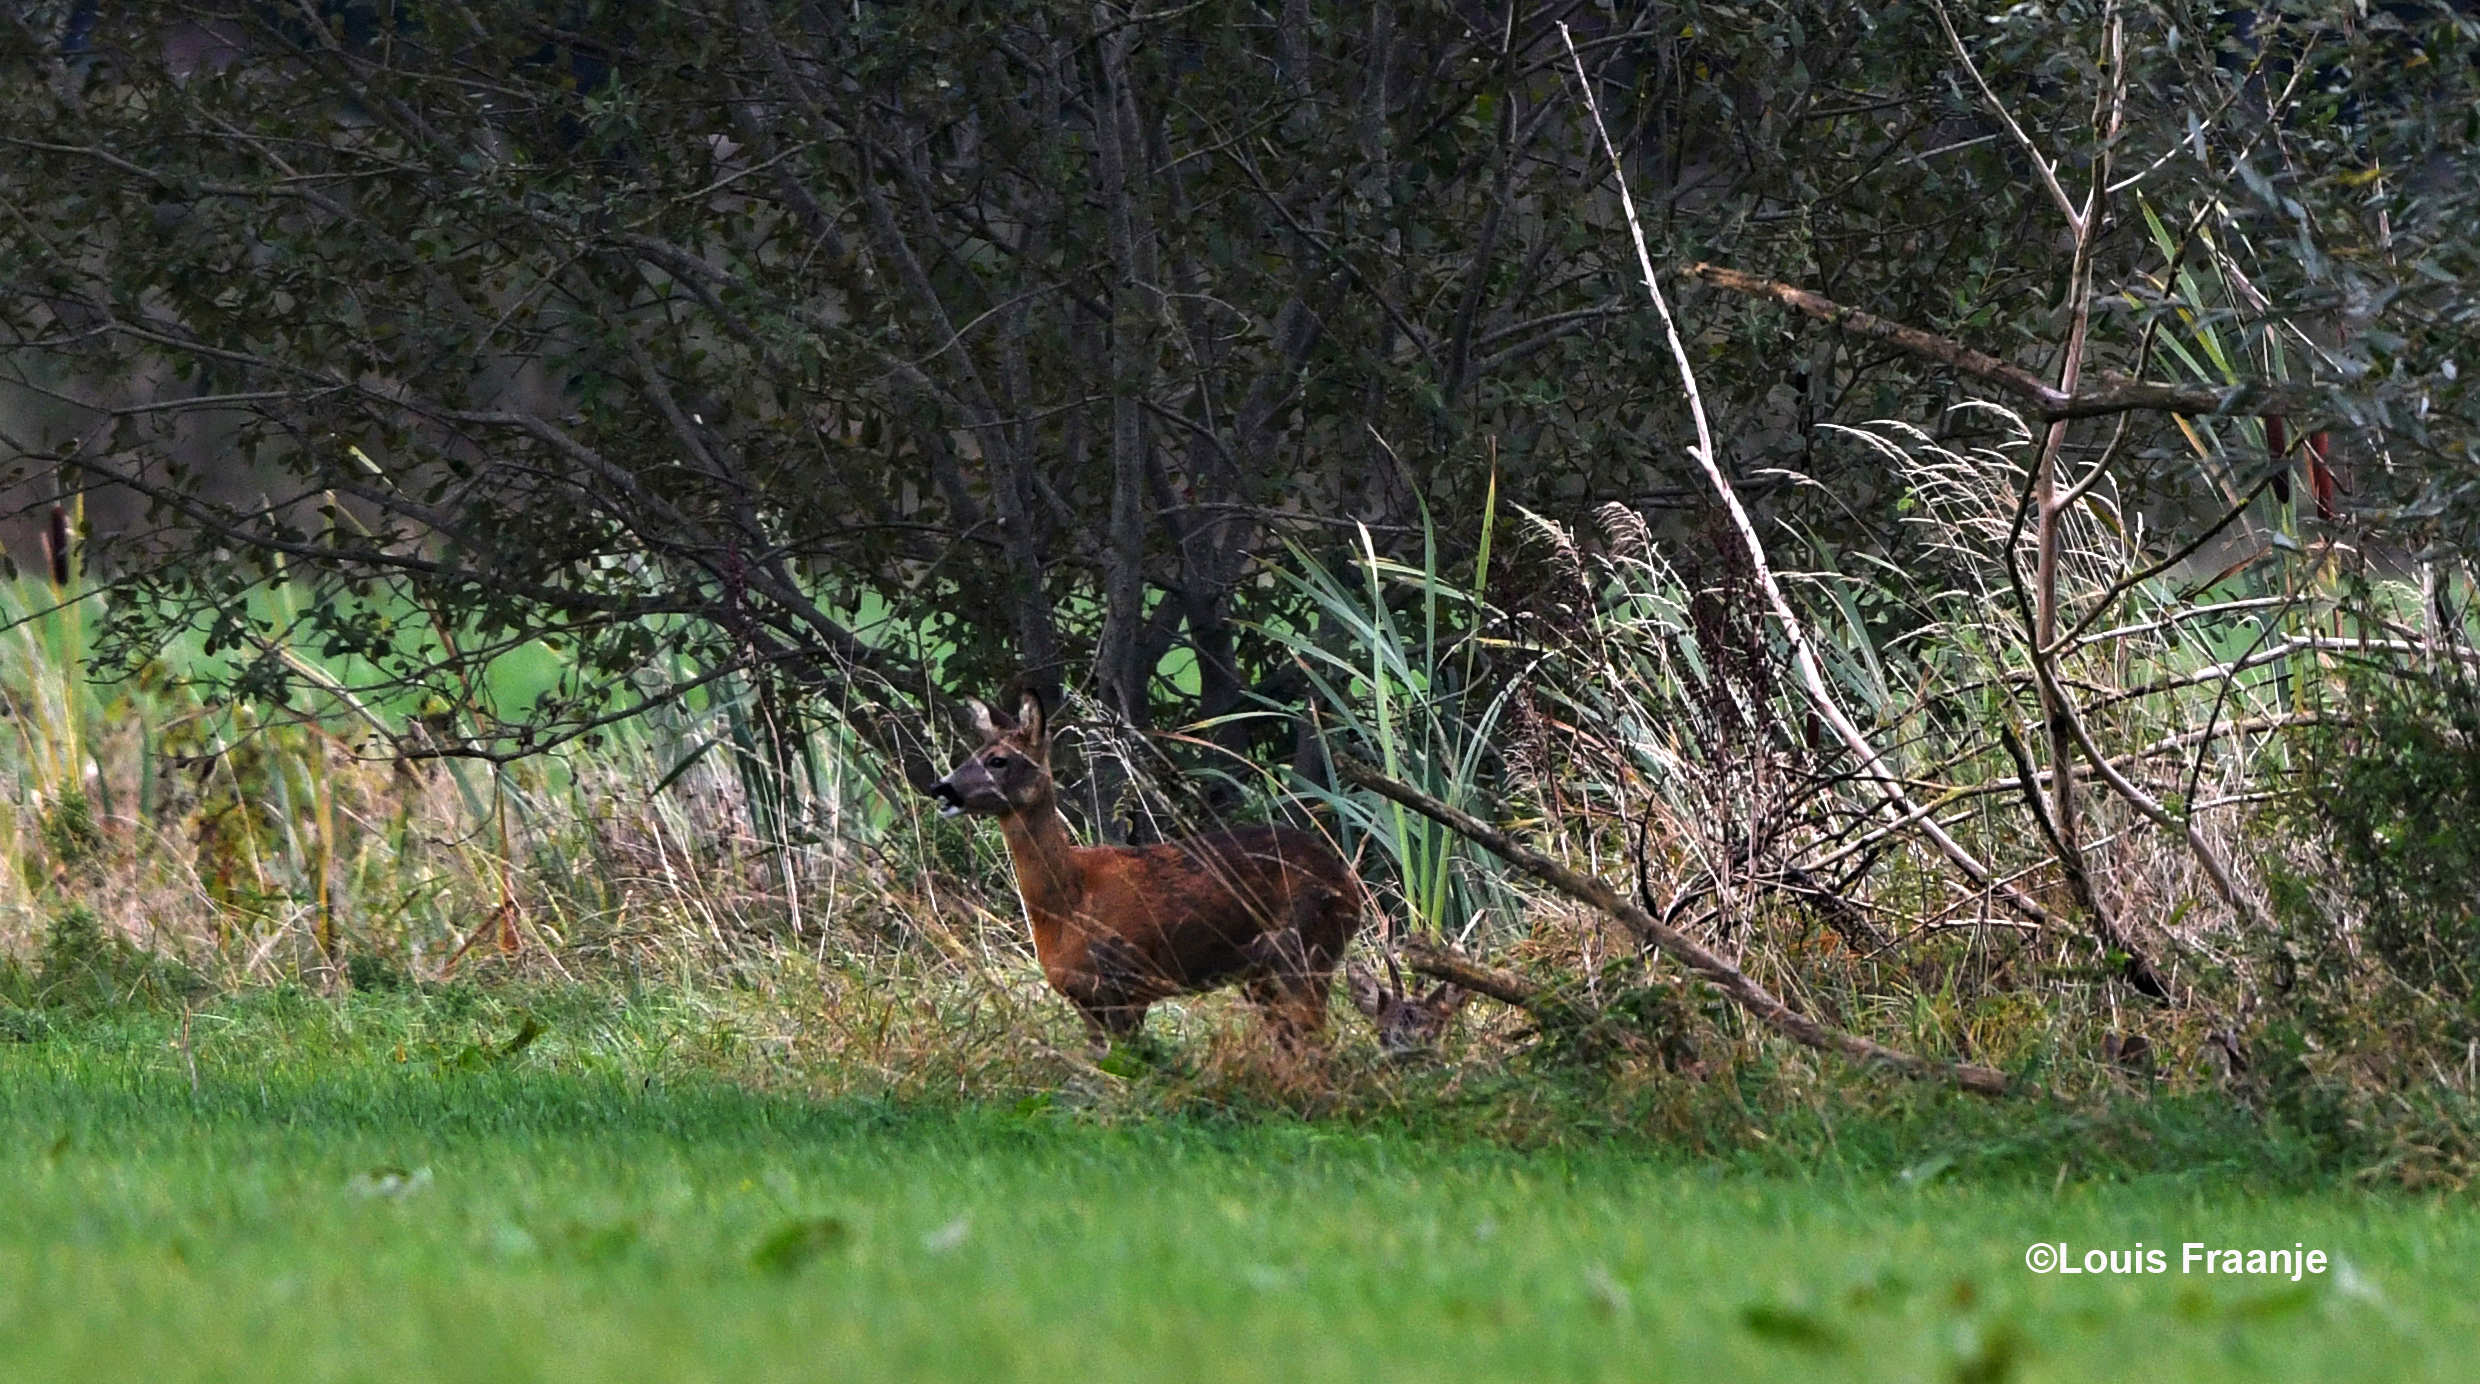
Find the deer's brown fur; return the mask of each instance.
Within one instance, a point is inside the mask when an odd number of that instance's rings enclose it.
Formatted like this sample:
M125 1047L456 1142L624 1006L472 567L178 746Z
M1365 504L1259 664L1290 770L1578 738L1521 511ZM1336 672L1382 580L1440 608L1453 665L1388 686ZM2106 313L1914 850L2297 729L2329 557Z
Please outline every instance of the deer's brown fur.
M995 816L1009 847L1039 960L1050 985L1079 1009L1097 1049L1140 1030L1149 1005L1169 996L1240 984L1285 1042L1322 1032L1333 969L1362 920L1364 890L1351 870L1324 841L1309 832L1282 826L1233 829L1145 847L1075 846L1057 808L1046 716L1039 699L1027 695L1012 719L975 701L968 704L984 744L931 790L945 813Z

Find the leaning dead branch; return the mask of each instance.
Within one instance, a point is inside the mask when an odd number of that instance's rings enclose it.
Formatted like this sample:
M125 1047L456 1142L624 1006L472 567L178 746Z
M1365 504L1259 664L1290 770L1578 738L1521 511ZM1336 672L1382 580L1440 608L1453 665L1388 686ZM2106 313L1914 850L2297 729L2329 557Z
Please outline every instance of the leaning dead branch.
M1832 1027L1793 1009L1719 955L1631 903L1604 881L1574 870L1518 842L1504 832L1349 756L1336 756L1335 770L1345 779L1419 813L1478 844L1525 873L1619 921L1635 935L1713 985L1763 1023L1799 1043L1918 1079L1946 1081L1977 1095L2007 1095L2011 1083L2004 1073L1984 1066L1929 1060Z

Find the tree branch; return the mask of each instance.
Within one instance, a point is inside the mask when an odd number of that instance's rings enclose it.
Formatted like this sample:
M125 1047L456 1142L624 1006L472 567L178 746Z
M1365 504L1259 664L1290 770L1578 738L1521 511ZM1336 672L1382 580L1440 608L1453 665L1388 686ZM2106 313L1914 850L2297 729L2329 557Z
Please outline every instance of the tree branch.
M1717 954L1630 903L1600 879L1576 871L1522 845L1502 831L1350 757L1338 754L1333 763L1342 777L1445 826L1561 892L1615 918L1644 941L1699 975L1770 1027L1804 1045L1915 1078L1949 1081L1974 1094L1997 1097L2010 1091L2006 1074L1988 1067L1926 1059L1823 1024L1793 1009Z
M1696 263L1679 271L1686 277L1751 296L1767 299L1833 326L1883 342L1991 384L2026 401L2037 418L2049 421L2147 411L2191 415L2316 412L2321 399L2319 391L2276 381L2245 381L2221 387L2132 380L2103 372L2098 382L2067 391L2051 385L2023 368L1948 338L1833 302L1818 293L1708 263Z

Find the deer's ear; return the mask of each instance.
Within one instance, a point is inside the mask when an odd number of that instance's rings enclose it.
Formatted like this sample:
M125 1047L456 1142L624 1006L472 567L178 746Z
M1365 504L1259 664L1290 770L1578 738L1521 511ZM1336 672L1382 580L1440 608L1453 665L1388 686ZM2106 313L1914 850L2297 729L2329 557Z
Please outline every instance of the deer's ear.
M998 739L1001 732L995 724L991 710L986 704L977 699L968 698L965 703L972 728L986 741Z
M1021 694L1017 714L1018 729L1029 741L1040 742L1047 738L1046 711L1039 696L1030 690Z
M1351 1000L1357 1010L1374 1021L1378 1018L1382 1009L1383 994L1375 977L1366 967L1355 961L1347 963L1346 972L1347 989Z
M1424 997L1423 1006L1443 1018L1453 1016L1470 997L1470 992L1450 982L1441 982Z

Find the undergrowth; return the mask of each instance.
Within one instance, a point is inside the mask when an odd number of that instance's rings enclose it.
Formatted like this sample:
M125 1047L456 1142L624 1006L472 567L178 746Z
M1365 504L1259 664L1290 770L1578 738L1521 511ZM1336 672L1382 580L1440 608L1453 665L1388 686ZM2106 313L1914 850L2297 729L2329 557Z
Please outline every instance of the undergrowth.
M1434 1061L1389 1064L1340 1005L1332 1057L1281 1061L1228 994L1161 1005L1144 1042L1096 1062L1035 963L996 834L924 811L832 722L764 737L758 688L728 681L561 751L503 765L419 754L445 707L377 707L301 649L286 701L210 702L169 662L118 685L91 683L77 652L104 596L16 587L13 659L0 674L15 749L0 757L0 1040L49 1043L177 1016L185 1062L209 1050L211 1028L286 997L304 1023L410 1024L406 1061L535 1059L583 1032L611 1044L652 1029L511 1016L548 995L697 1018L662 1030L665 1051L717 1078L817 1096L993 1104L1095 1118L1295 1119L1435 1128L1525 1147L1640 1139L1725 1161L1865 1157L1871 1167L1969 1163L2079 1177L2097 1147L2224 1149L2169 1161L2460 1188L2480 1174L2480 1039L2472 1015L2475 857L2459 827L2480 810L2470 685L2397 655L2337 661L2343 614L2392 630L2401 593L2351 594L2323 576L2284 596L2231 587L2199 607L2161 580L2116 594L2126 620L2061 654L2135 785L2087 790L2075 852L2033 830L2021 728L2031 684L2005 620L2009 455L1960 456L1897 429L1872 439L1919 490L1941 568L1871 583L1824 571L1800 578L1822 664L1901 780L1988 884L1889 821L1886 787L1817 726L1746 572L1722 557L1683 571L1637 514L1605 506L1601 544L1534 515L1503 564L1454 580L1361 550L1346 576L1301 550L1299 621L1269 634L1318 669L1313 725L1291 777L1223 772L1247 813L1314 821L1337 835L1379 897L1368 949L1405 930L1458 947L1539 989L1528 1010L1475 1003ZM1992 1110L1923 1093L1783 1041L1597 912L1529 891L1483 853L1410 815L1337 790L1310 771L1338 750L1381 762L1599 872L1808 1015L1924 1057L2000 1067L2028 1094ZM1169 752L1088 702L1069 704L1067 760L1151 803L1159 831L1194 825ZM2087 523L2071 556L2083 590L2107 589L2144 554L2125 532ZM2181 993L2146 996L2110 936L2150 950ZM1986 1131L1931 1156L1901 1131ZM420 1036L468 1011L498 1016L454 1041ZM2217 860L2247 862L2227 897L2209 877ZM2469 632L2432 621L2449 668Z
M925 1110L982 1110L1003 1121L1109 1128L1169 1120L1197 1128L1301 1125L1539 1151L1634 1148L1649 1156L1772 1175L1892 1178L1919 1185L1950 1177L2040 1184L2174 1179L2305 1191L2349 1172L2352 1149L2217 1090L2162 1095L2122 1084L2006 1102L1805 1063L1801 1050L1770 1047L1709 1080L1646 1080L1603 1066L1502 1058L1465 1048L1417 1069L1381 1059L1369 1042L1346 1042L1305 1081L1235 1026L1196 1046L1164 1044L1154 1061L1121 1077L1060 1055L1033 1052L976 1069L955 1061L927 994L913 996L915 1063L870 1065L852 1053L840 1013L792 1004L766 989L702 989L497 979L323 995L297 984L110 1007L0 1009L0 1058L20 1067L136 1067L169 1091L361 1090L371 1083L551 1079L608 1083L616 1093L644 1087L738 1089L766 1098Z

